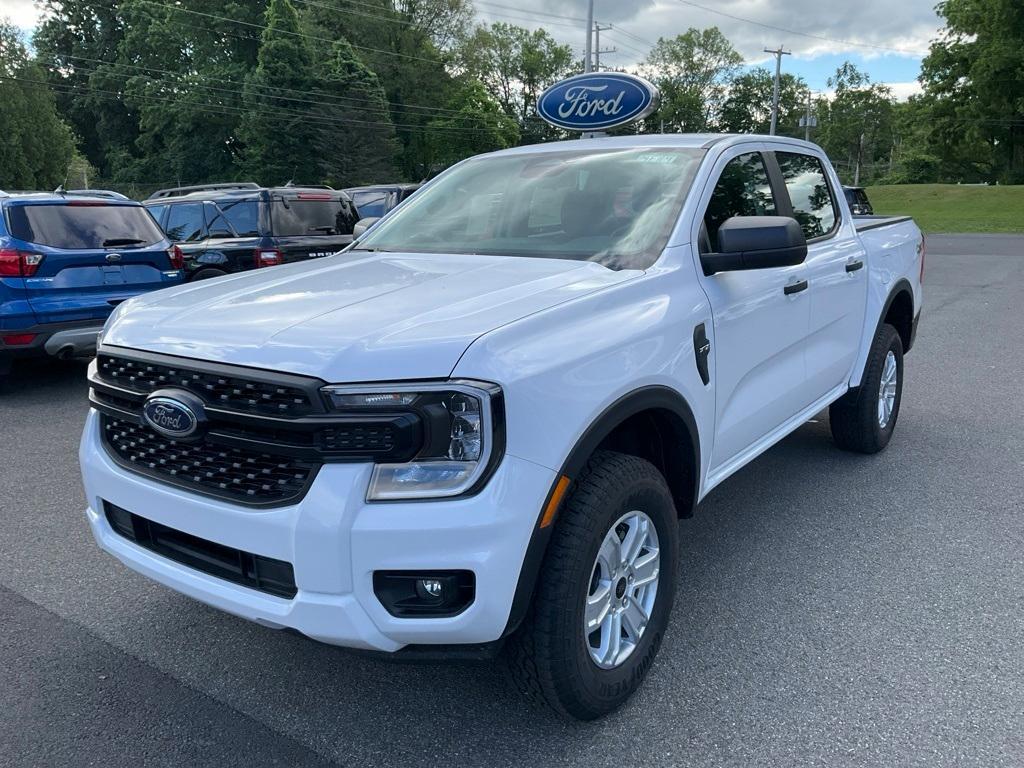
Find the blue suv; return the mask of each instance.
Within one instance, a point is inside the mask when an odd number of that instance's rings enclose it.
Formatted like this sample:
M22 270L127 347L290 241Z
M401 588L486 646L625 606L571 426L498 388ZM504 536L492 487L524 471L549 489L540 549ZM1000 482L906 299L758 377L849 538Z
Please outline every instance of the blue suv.
M97 334L115 305L138 294L183 282L182 258L141 203L115 197L58 191L53 193L0 193L0 376L7 372L13 358L46 355L64 358L93 355Z

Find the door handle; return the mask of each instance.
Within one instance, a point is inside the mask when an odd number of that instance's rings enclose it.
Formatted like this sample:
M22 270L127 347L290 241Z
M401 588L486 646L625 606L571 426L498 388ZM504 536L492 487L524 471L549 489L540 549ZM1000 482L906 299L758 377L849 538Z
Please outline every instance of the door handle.
M853 273L863 268L864 264L863 260L854 260L846 263L845 268L846 273Z
M808 280L803 280L798 282L786 285L784 288L784 295L790 295L800 293L808 288Z

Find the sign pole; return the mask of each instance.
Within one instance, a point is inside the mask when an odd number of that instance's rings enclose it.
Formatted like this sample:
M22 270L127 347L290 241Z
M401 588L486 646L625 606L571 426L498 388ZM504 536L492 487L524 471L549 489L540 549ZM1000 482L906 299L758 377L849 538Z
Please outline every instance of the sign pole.
M589 0L588 4L587 23L587 34L585 47L584 66L584 72L588 73L592 71L592 48L593 26L594 0Z

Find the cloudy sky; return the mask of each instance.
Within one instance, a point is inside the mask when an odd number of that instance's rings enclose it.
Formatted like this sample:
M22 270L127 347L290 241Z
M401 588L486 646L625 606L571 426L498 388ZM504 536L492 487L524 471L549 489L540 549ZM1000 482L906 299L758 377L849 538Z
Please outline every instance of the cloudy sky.
M825 91L827 76L847 59L869 72L874 80L890 84L897 96L904 97L916 91L920 60L942 24L933 10L934 0L693 0L595 0L595 20L614 29L601 33L601 47L616 47L618 52L602 57L608 65L629 67L641 60L659 36L671 37L691 27L718 26L751 65L771 64L763 49L782 45L793 54L782 59L785 70L802 76L814 90ZM475 0L480 20L509 22L532 28L542 27L560 41L570 44L582 54L587 0ZM15 24L29 31L37 24L37 12L31 0L3 0L1 14L11 17Z

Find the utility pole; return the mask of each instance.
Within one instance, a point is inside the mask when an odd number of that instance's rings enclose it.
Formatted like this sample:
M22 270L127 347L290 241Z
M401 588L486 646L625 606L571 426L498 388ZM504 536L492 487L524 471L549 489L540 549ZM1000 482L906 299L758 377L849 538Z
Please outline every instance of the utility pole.
M859 139L856 161L854 180L854 186L860 186L860 176L863 152L865 134L861 132Z
M592 31L594 27L593 19L594 7L594 0L589 0L588 4L587 23L587 34L585 47L584 68L584 72L592 72L592 39L593 35Z
M805 124L805 141L809 141L810 137L811 117L811 92L808 88L807 94Z
M600 71L601 67L600 62L600 58L603 53L616 53L617 48L601 49L600 40L600 32L612 29L612 25L603 26L599 23L594 24L595 38L594 59L595 57L594 71Z
M775 136L777 125L780 91L781 59L783 55L791 55L791 52L786 50L780 45L778 49L764 49L764 52L774 54L776 61L773 94L773 99L770 134Z

